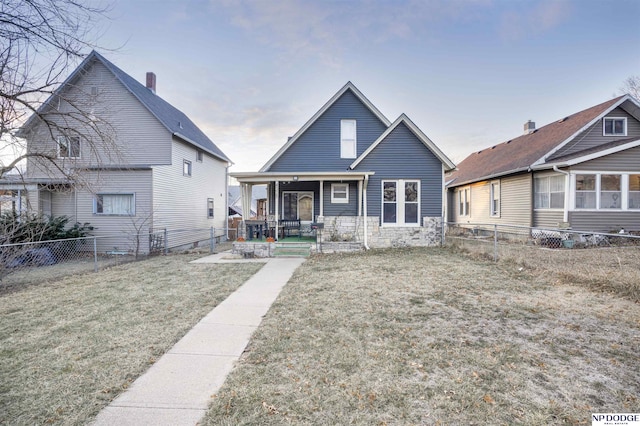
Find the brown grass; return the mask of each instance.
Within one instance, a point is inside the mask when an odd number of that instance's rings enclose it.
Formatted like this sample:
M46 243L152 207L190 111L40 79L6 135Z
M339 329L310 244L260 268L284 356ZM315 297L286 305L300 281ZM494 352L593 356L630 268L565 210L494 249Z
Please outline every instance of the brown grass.
M0 424L87 424L98 412L127 387L191 328L198 321L262 266L258 264L228 265L187 264L199 255L173 255L117 266L97 273L91 273L54 280L0 295Z
M591 412L640 412L640 374L637 349L640 345L640 305L617 297L535 275L515 264L472 259L440 249L397 249L313 257L299 268L255 334L244 357L213 400L205 424L216 425L321 424L403 425L410 424L521 424L525 425L588 424Z

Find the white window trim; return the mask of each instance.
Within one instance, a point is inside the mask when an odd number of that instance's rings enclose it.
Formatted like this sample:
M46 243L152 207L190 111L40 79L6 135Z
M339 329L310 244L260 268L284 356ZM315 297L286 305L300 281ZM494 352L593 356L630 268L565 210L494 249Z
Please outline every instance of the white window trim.
M351 159L357 158L357 123L355 119L342 119L340 122L340 158ZM353 139L348 139L344 137L343 127L344 123L353 123L354 132ZM353 152L346 152L345 147L346 142L353 145Z
M490 182L490 201L489 205L490 209L490 216L493 217L499 218L501 214L501 209L502 205L501 200L501 184L500 180L495 180ZM498 208L495 212L493 208L494 194L494 188L497 184L498 196L497 198L498 202Z
M627 117L608 116L610 117L604 117L602 121L602 126L603 136L627 136ZM622 120L623 122L623 133L618 134L616 133L611 134L607 134L605 130L605 124L607 120Z
M123 193L119 192L102 192L96 194L93 198L93 215L102 216L112 216L127 217L131 217L136 215L136 197L135 193L131 192L127 192ZM124 195L132 197L132 201L133 211L128 214L112 213L97 213L98 201L98 197L106 195L116 195L120 196Z
M381 227L419 227L421 222L421 179L385 179L381 181L381 202L380 219ZM401 200L399 199L398 194L400 188L404 191L404 184L410 182L417 182L417 223L404 223L405 209L404 192ZM396 223L384 223L384 184L387 182L395 182L397 191L396 196Z
M638 171L603 171L581 170L576 170L571 172L570 187L570 210L577 212L638 212L640 209L634 208L629 208L629 175L640 174ZM576 208L575 202L576 196L576 176L582 174L589 175L596 175L596 184L595 188L596 196L596 208ZM601 208L601 175L621 175L621 208Z
M190 177L193 175L193 165L191 161L184 159L183 162L183 176ZM185 166L187 166L188 164L188 171L189 172L185 171Z
M566 208L550 208L552 207L546 208L542 207L536 208L535 205L535 198L534 197L533 203L533 210L536 211L553 212L564 211ZM559 176L561 176L556 173L545 173L541 174L537 174L531 178L535 181L536 178L549 178ZM565 207L567 204L566 180L565 176L565 192L564 201ZM549 202L551 205L551 192L549 188ZM532 191L533 197L535 196L535 185Z
M81 157L81 142L80 137L76 136L68 137L63 135L59 135L56 140L57 148L57 158L60 159L80 159ZM77 138L78 140L78 155L76 156L64 156L64 158L61 154L62 140L69 140L72 138ZM67 151L69 149L67 144ZM65 142L68 144L70 142Z
M341 183L332 183L331 186L331 203L334 204L348 204L349 202L349 184ZM344 198L337 198L335 197L336 189L339 187L345 187L346 197Z
M469 217L471 208L471 189L470 185L465 187L461 187L458 192L456 206L457 212L459 217ZM464 193L468 194L468 198L466 203L463 203L464 207L464 212L460 214L460 198ZM467 210L466 204L468 204L468 208Z
M207 199L207 207L206 205L207 212L206 212L208 220L209 219L213 219L215 215L215 205L214 198L210 197L208 198ZM211 203L211 210L209 207L209 203ZM210 213L211 211L211 215Z

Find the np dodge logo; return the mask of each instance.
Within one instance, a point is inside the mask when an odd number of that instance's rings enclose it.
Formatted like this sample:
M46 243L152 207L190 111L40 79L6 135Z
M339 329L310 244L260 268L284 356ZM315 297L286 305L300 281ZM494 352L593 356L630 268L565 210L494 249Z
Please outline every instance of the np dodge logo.
M593 413L592 416L592 426L640 426L640 413Z

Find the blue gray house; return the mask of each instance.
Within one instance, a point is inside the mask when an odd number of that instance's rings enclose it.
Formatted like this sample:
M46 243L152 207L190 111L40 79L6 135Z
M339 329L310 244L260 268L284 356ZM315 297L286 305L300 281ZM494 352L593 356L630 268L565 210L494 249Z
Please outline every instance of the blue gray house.
M360 243L363 247L424 246L439 244L441 236L441 225L444 212L444 173L454 168L453 164L427 136L404 114L391 123L352 83L348 82L299 130L294 134L258 172L230 174L241 184L243 194L251 194L252 185L266 184L269 221L276 235L281 235L282 224L299 221L303 231L314 223L323 223L324 229L321 238L325 241L347 241ZM250 201L247 196L242 199L248 205Z

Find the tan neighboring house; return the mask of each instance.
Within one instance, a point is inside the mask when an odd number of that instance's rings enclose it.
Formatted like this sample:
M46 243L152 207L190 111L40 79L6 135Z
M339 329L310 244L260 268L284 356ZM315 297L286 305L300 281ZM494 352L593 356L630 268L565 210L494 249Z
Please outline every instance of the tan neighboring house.
M473 153L459 163L456 170L447 175L448 220L455 223L496 224L507 224L554 229L568 227L582 231L640 231L640 103L629 95L624 95L560 119L537 129L531 120L524 125L524 134L510 140Z
M20 134L27 142L27 151L50 152L57 157L57 166L78 178L68 179L38 158L30 158L23 176L13 182L10 178L0 181L0 187L5 197L13 195L14 207L53 216L69 215L72 222L89 223L95 227L94 235L112 235L104 245L131 250L131 234L137 228L144 232L166 229L225 228L227 219L227 171L231 161L187 116L157 95L155 74L148 72L145 86L94 51L86 58L22 128ZM57 113L74 110L69 104L88 110L97 123L108 123L113 130L113 145L88 144L80 137L73 136L73 128L65 134L57 129L51 134L38 116L54 119ZM171 247L184 242L177 237L170 242Z

